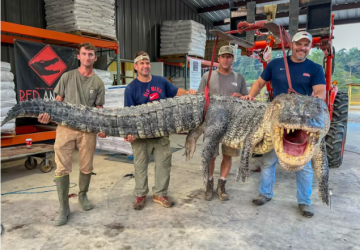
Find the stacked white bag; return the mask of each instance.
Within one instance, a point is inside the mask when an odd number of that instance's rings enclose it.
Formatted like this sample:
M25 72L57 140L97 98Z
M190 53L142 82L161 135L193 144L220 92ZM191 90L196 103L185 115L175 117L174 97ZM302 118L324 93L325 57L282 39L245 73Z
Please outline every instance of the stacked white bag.
M108 71L104 70L94 69L94 73L99 76L104 83L105 87L105 102L104 107L124 107L124 88L118 87L113 86L113 81L111 78L111 73Z
M113 81L111 79L111 74L109 71L94 69L94 73L99 76L104 83L105 87L105 101L104 108L124 108L124 93L126 86L112 86ZM129 155L133 154L131 143L124 141L124 139L119 137L109 137L103 138L97 137L97 141L96 148L107 151L119 153L123 153Z
M206 39L206 30L204 25L191 20L180 20L178 21L164 21L161 30L161 44L160 55L165 55L186 54L204 57L205 53Z
M88 32L105 36L116 39L115 16L115 0L45 0L45 9L47 25L47 29L63 32L82 31Z
M17 103L16 97L14 80L14 76L12 72L10 72L11 68L10 64L6 62L1 62L1 101L0 106L1 104L1 122L4 120L7 115L8 111ZM15 131L15 119L13 119L5 124L5 125L1 127L1 132L4 133L14 133Z

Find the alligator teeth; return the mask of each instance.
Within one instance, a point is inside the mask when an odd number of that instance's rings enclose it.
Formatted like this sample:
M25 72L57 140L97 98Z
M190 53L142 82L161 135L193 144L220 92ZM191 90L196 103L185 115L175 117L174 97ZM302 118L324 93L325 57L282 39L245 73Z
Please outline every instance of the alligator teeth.
M292 129L292 132L296 131L294 130L296 129Z
M314 136L313 135L313 133L310 133L310 137Z
M291 133L290 132L290 129L287 129L287 134Z
M309 131L307 131L306 134L309 134Z

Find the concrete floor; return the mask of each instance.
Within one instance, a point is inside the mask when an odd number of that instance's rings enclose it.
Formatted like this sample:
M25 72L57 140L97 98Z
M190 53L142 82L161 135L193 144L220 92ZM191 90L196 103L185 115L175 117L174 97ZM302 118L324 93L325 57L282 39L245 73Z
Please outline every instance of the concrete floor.
M360 144L360 124L348 124L347 142L343 165L338 169L330 169L330 187L332 191L331 208L322 204L318 197L316 176L314 179L314 188L312 197L315 216L310 219L300 216L297 205L295 174L286 172L278 166L275 188L275 195L272 201L261 207L252 206L251 200L258 195L260 173L252 173L247 183L235 182L235 173L240 159L234 159L232 170L228 179L227 190L231 199L224 203L216 198L210 202L202 200L202 179L200 169L201 140L194 157L190 162L185 162L183 149L174 153L169 195L176 203L173 208L168 209L152 202L150 191L146 207L141 211L132 210L134 179L122 178L126 174L133 173L133 165L105 160L108 155L96 154L94 162L96 176L92 179L89 196L95 207L92 211L85 212L81 210L76 198L70 198L71 215L67 226L56 227L52 224L59 208L56 192L5 195L1 197L1 206L2 224L5 229L1 238L2 249L143 249L360 249ZM36 169L30 171L25 169L21 160L13 163L2 164L1 179L1 193L37 187L53 185L54 171L46 174ZM175 134L171 138L172 148L184 144L185 136ZM77 183L78 175L78 155L74 154L74 170L71 176L71 183ZM153 185L154 175L152 162L149 169L149 188ZM252 165L253 169L261 164L261 158L257 158ZM78 187L70 188L70 193L78 193ZM217 162L216 179L219 173L220 158ZM32 191L55 190L51 187Z

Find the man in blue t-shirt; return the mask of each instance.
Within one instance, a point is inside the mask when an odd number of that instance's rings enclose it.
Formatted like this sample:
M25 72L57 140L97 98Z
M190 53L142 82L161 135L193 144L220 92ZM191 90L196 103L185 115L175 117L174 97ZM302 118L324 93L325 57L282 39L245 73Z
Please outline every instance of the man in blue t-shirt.
M153 201L160 204L165 207L170 207L174 204L168 199L167 194L170 179L171 161L172 153L168 136L159 138L147 139L135 139L134 135L130 135L124 140L132 143L135 172L135 181L136 185L134 191L137 198L133 205L134 210L140 210L145 206L146 196L149 192L147 171L151 154L153 154L155 162L155 185L152 190L153 192ZM163 77L159 76L150 75L151 68L150 57L146 52L140 51L135 56L134 63L134 67L139 76L129 84L125 90L125 107L140 105L157 100L188 94L195 94L196 90L190 89L189 91L176 87Z
M311 48L312 36L307 32L302 31L295 34L292 40L292 55L287 58L292 86L295 91L304 95L313 95L324 100L326 95L326 85L324 73L322 67L306 58ZM287 93L289 88L285 69L284 58L279 58L271 61L267 66L257 81L255 82L250 90L249 95L242 97L242 99L255 100L255 96L258 94L268 81L271 81L274 97L282 93ZM278 158L273 150L263 156L264 161L264 165L262 169L261 180L259 190L260 193L257 199L252 200L254 204L260 206L271 200L273 196L273 191L275 180L275 169ZM302 170L296 172L297 188L297 199L301 214L306 217L312 217L314 213L311 208L311 200L310 198L312 191L313 172L310 161Z

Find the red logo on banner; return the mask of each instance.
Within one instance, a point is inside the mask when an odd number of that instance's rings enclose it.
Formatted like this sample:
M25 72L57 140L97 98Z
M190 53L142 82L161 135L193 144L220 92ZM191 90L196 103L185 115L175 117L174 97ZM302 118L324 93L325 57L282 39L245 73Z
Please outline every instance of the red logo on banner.
M46 45L38 54L33 57L29 63L29 65L43 80L48 86L51 86L61 75L66 69L67 67L66 65L49 45Z

